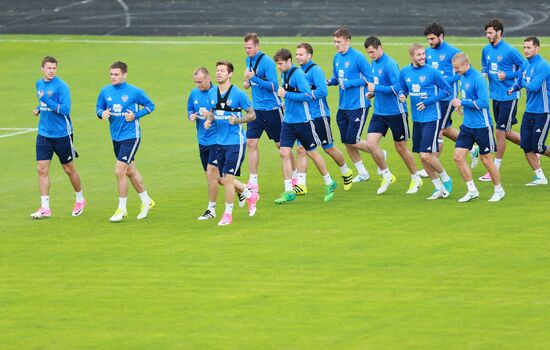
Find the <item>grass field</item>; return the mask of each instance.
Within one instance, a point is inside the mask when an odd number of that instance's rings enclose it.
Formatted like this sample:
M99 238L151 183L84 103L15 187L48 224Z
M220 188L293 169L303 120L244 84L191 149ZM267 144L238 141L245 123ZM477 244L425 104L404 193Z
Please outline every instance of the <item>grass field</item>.
M240 85L245 58L240 38L170 38L22 36L0 36L0 84L2 108L0 128L35 128L38 120L30 113L37 103L33 83L40 78L40 58L51 54L59 59L58 75L70 85L76 146L81 156L76 163L82 178L88 205L82 217L70 217L75 194L56 159L51 164L51 200L53 218L33 222L28 215L40 205L34 154L35 132L0 138L0 349L550 349L550 245L548 225L549 187L525 188L532 175L520 149L510 143L501 169L506 198L500 203L487 203L493 185L477 182L482 198L466 205L455 202L466 190L452 159L453 144L447 140L442 159L456 186L450 200L426 201L433 187L428 181L417 196L405 196L410 177L387 139L382 143L389 152L389 164L398 181L385 195L377 197L378 179L355 185L349 193L339 189L331 203L322 203L322 179L312 170L308 178L309 194L288 206L276 207L272 202L283 189L279 157L274 146L264 138L261 142L261 195L256 216L249 219L245 210L236 209L233 226L217 227L216 221L197 222L206 204L206 182L199 162L194 127L185 119L187 94L193 87L190 73L201 64L213 70L215 60L228 59L236 65L234 83ZM129 194L129 216L121 225L107 222L117 204L113 154L107 123L95 117L95 104L100 88L108 84L108 66L117 59L129 64L128 81L146 90L158 109L142 121L143 138L136 160L149 192L158 204L145 221L136 221L140 201L134 191ZM329 73L334 52L330 38L265 38L261 49L271 55L280 47L294 48L296 43L306 39L314 44L314 60ZM424 38L382 38L387 53L406 65L408 44ZM486 39L449 37L448 41L468 53L479 69L480 53ZM337 108L337 90L331 87L329 101L334 115ZM368 155L363 159L373 175L376 167ZM337 165L328 161L332 175L339 176ZM223 211L223 196L218 197L218 216ZM485 172L481 165L473 171L476 178ZM354 38L355 47L362 50L362 38ZM540 50L547 60L550 54L548 45ZM521 46L521 39L509 38L510 42ZM243 180L248 177L246 162ZM461 122L455 114L455 127Z

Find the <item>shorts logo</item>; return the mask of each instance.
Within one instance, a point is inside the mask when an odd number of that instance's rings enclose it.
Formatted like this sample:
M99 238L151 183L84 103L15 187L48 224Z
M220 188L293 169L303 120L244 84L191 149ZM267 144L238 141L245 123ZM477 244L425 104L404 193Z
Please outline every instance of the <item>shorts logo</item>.
M215 160L211 163L215 164L218 164L217 160Z
M310 143L310 147L312 147L316 146L313 142L311 145Z
M229 172L232 173L234 172L234 169L230 169Z
M120 104L114 104L113 107L113 112L117 113L121 113L122 109L122 105Z
M505 124L502 124L501 127L505 127Z
M439 57L440 61L444 61L446 56L443 54L442 53Z
M537 133L541 133L541 129L540 128L536 130Z
M70 156L68 156L67 160L71 160L73 158Z
M431 146L427 148L428 151L431 150Z
M484 152L490 151L490 150L487 146L484 151L486 151Z
M121 159L123 160L127 160L127 156L125 156Z
M412 91L416 93L419 93L420 91L420 85L418 84L412 84Z
M124 103L126 103L128 100L128 96L127 95L123 95L121 98Z
M353 121L357 122L360 122L360 119L358 118Z

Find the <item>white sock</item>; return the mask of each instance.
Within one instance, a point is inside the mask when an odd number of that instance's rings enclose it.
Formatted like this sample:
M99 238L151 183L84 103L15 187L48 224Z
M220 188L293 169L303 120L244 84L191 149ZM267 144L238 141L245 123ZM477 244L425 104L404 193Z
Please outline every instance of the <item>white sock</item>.
M381 170L383 178L387 180L391 180L392 176L391 172L390 172L389 168L385 168L387 169Z
M285 193L286 192L291 192L293 191L292 184L292 180L284 180Z
M494 161L494 163L498 170L500 168L502 161L502 159L499 159L495 158Z
M450 181L450 178L444 169L440 174L441 180L444 182L448 181L449 179Z
M297 169L296 169L292 171L292 179L298 179L298 173Z
M208 208L207 209L212 212L215 213L216 206L216 202L210 202L209 200L208 204Z
M232 203L225 203L225 213L228 214L232 214L234 204Z
M368 173L362 161L358 161L360 162L354 163L354 165L359 173L357 174L362 174L364 175Z
M245 187L245 190L240 194L243 195L246 199L250 198L251 194L251 193L248 188Z
M325 185L330 185L332 182L333 181L329 173L325 174L327 175L323 175L323 179L325 183Z
M497 192L503 191L504 190L501 184L497 185L494 186L494 191Z
M249 177L249 183L252 184L258 184L258 175L256 174L250 174Z
M49 202L49 196L41 196L41 207L43 208L50 209Z
M412 180L418 181L420 178L420 174L419 176L418 170L416 173L412 174L411 175Z
M348 173L349 169L347 164L345 163L343 166L339 167L342 175L346 175L344 174Z
M147 204L147 203L151 203L152 201L147 192L148 191L144 191L144 192L138 194L141 199L142 203Z
M537 177L537 178L541 179L545 179L546 178L543 172L542 168L540 168L534 171Z
M76 202L82 202L84 201L83 192L81 191L79 192L75 192L76 196Z
M118 208L123 210L126 211L127 198L125 198L119 197L119 203Z
M441 180L438 178L434 179L433 178L432 182L437 190L441 189L443 185L442 184Z
M466 184L469 192L476 192L477 190L477 189L473 180L469 180L471 181L467 181Z
M306 185L307 175L307 173L297 173L297 178L298 184L302 185Z

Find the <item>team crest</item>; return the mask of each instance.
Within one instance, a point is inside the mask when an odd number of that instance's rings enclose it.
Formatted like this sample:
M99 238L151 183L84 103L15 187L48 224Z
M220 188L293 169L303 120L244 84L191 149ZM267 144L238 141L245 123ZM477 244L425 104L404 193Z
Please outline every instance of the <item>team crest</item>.
M348 62L347 60L344 65L346 69L347 68L348 68L350 64L349 60Z
M53 90L49 89L51 90L47 90L47 92L46 92L48 96L52 96L53 94Z
M382 74L382 69L378 69L378 75L381 76Z
M499 55L497 57L497 61L500 62L501 62L503 58L501 57L503 56Z
M426 78L426 76L422 75L420 77L419 75L419 80L421 83L425 82Z
M443 54L442 53L439 57L440 61L444 61L446 56Z
M465 85L465 89L468 90L470 86L470 83L466 83Z
M126 103L128 100L128 96L127 95L123 95L121 98L124 103Z

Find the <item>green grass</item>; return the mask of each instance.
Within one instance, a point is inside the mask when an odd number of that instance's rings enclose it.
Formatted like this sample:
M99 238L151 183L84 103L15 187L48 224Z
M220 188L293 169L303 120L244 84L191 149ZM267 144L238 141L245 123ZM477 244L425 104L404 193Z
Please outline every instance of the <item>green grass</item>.
M346 194L339 188L332 203L322 203L322 179L312 170L308 178L309 195L288 206L277 207L272 202L283 189L279 157L271 142L261 140L261 199L254 219L237 208L232 226L219 228L215 222L197 222L207 202L205 179L198 158L194 127L186 121L186 98L193 85L191 75L196 66L205 65L212 70L216 59L232 60L236 68L233 81L240 86L245 57L240 38L170 38L22 36L0 36L0 89L2 93L1 127L36 128L34 82L40 78L40 59L46 55L56 56L60 62L58 73L71 87L76 145L81 157L76 163L89 204L81 218L70 217L74 194L56 159L51 170L51 201L54 217L34 222L28 216L39 204L34 149L35 132L0 139L0 344L2 349L504 349L550 348L547 325L550 321L550 245L547 234L550 191L547 187L525 188L532 174L519 148L509 144L501 172L507 196L501 203L487 203L493 185L478 182L482 198L472 203L460 204L455 201L466 189L452 160L452 144L448 140L442 159L456 186L451 200L425 201L432 187L428 181L417 196L405 196L410 177L387 139L382 144L390 152L389 163L398 181L384 196L375 196L378 180L356 185ZM108 65L117 59L129 63L129 82L146 90L158 108L142 122L143 138L136 160L147 187L157 204L150 217L137 223L139 200L133 191L130 195L128 220L117 225L107 222L117 203L113 153L107 124L95 118L95 102L100 88L108 84ZM407 63L407 43L426 41L420 38L382 38L386 51L402 65ZM305 38L315 43L315 61L329 73L334 52L330 38ZM477 69L484 38L451 38L447 39L470 55ZM282 46L291 48L304 38L265 38L261 49L271 55ZM334 115L337 108L337 93L333 87L329 101ZM368 154L363 158L372 174L375 167ZM328 162L332 175L340 175L334 162ZM223 210L223 196L218 197L218 216ZM476 178L485 172L481 165L473 171ZM116 43L115 40L164 42ZM521 46L521 39L511 37L510 42ZM550 50L546 45L541 52L547 59ZM355 47L361 48L361 39L354 38ZM461 119L454 115L455 127Z

